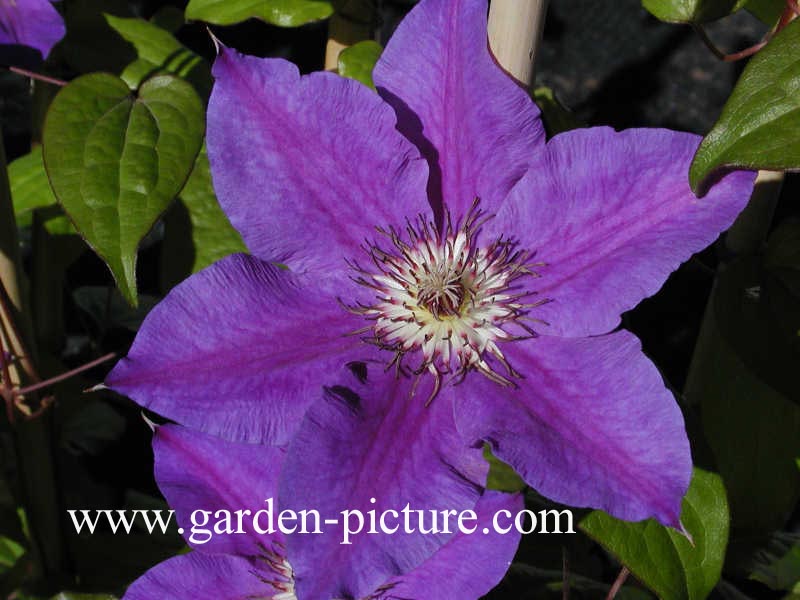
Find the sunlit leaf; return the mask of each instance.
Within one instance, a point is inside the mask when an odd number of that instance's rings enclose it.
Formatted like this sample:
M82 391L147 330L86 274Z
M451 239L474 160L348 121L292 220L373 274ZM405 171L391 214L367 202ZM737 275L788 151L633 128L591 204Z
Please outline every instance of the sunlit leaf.
M310 22L327 18L332 14L333 10L330 2L322 0L190 0L185 13L187 19L204 21L210 23L220 25L228 25L238 23L251 18L258 18L268 23L284 27L296 27Z
M130 64L121 72L120 77L133 89L138 88L143 81L157 73L170 73L185 79L194 85L200 95L208 96L212 83L209 65L204 59L184 46L169 32L148 21L136 18L119 18L112 15L106 15L107 23L133 46L137 54L137 59Z
M367 40L355 44L341 51L338 57L338 71L340 75L357 80L366 85L374 89L374 85L372 77L372 72L375 64L379 59L383 49L381 45L371 40Z
M633 523L618 520L601 511L595 511L581 521L580 527L628 567L633 575L662 598L676 600L705 598L717 583L721 573L728 536L729 518L725 491L719 476L695 468L691 485L682 505L681 521L691 536L694 545L681 533L650 520Z
M800 20L794 20L750 60L724 107L720 117L697 151L690 169L690 182L696 193L710 174L721 167L779 170L800 168L800 53L796 52L800 44Z
M10 538L4 536L0 536L0 574L14 565L25 553L25 549L22 545Z
M8 165L8 173L15 214L18 226L27 226L31 224L33 210L40 207L55 205L57 201L51 189L44 166L41 148L36 148L30 153L15 160Z
M50 181L57 197L82 236L109 267L124 297L132 304L136 305L136 285L135 270L138 245L173 198L180 192L190 173L202 143L204 118L202 102L189 84L174 76L158 76L145 82L135 97L124 81L108 74L91 74L76 79L58 94L48 114L44 138L44 159Z

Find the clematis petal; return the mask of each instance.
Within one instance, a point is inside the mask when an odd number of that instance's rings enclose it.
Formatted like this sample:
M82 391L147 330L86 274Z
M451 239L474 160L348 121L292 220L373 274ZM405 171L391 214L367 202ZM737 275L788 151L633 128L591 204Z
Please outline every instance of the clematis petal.
M634 307L642 299L655 293L673 270L692 255L712 243L731 224L750 198L755 173L738 171L725 176L703 199L696 199L688 184L688 169L700 138L694 135L657 129L637 129L615 132L608 127L569 131L553 138L509 196L508 200L486 227L487 237L502 232L515 234L525 248L536 253L534 260L545 265L534 269L542 276L537 282L538 298L551 300L533 311L530 315L549 323L538 330L546 335L584 336L605 333L617 327L621 313Z
M213 556L197 552L176 556L155 566L130 585L122 600L238 600L247 600L264 597L266 584L260 579L253 563L245 558L221 555Z
M543 336L529 341L504 345L503 350L510 363L525 376L518 389L501 387L480 376L471 377L469 384L448 389L456 396L456 423L468 443L485 440L499 458L511 464L532 487L551 499L575 506L599 508L621 519L633 521L653 517L667 526L678 526L681 501L691 478L692 461L682 415L654 365L643 355L638 339L625 330L600 337L576 339Z
M165 425L157 428L153 440L156 482L172 509L187 541L193 548L207 553L257 557L274 543L284 544L283 535L279 532L259 534L253 526L255 515L261 510L279 513L275 506L280 471L285 455L285 449L269 446L232 442L174 425ZM225 510L234 516L224 533L214 532L217 510ZM266 532L269 528L269 517L265 511L258 519L258 526ZM237 521L236 511L251 511L243 519L242 527ZM206 512L193 515L197 510Z
M364 345L358 338L346 335L362 325L362 321L338 306L335 299L319 293L312 285L301 285L293 274L246 255L232 255L191 277L174 289L146 318L129 352L110 373L105 383L116 391L130 397L143 406L184 425L236 441L263 442L278 445L286 443L313 399L318 398L325 376L350 360L359 357Z
M295 272L312 271L319 276L339 273L347 266L342 258L360 255L364 239L375 235L375 226L397 223L400 208L412 215L428 210L425 189L428 168L416 149L396 131L393 110L363 84L328 73L314 73L300 78L296 67L287 61L244 56L224 48L214 64L215 85L210 101L208 117L208 147L215 190L228 217L242 235L250 251L261 258L286 264Z
M62 17L53 6L51 0L15 0L11 2L0 2L0 45L22 45L34 48L40 52L43 58L47 57L54 45L65 35L66 31Z
M310 408L289 448L279 490L281 506L294 510L317 508L323 519L338 519L338 524L326 527L324 535L290 535L287 546L300 598L363 598L389 579L421 564L452 535L419 533L417 521L411 521L416 532L405 534L402 510L463 510L473 508L480 495L488 470L479 450L465 447L453 423L452 405L438 398L426 408L432 378L426 376L412 396L413 379L385 372L382 365L369 366L367 384L353 389L342 387L327 388L325 397ZM387 527L401 526L395 534L367 533L370 523L366 518L363 533L351 536L351 544L342 544L346 519L341 515L343 510L377 511L396 510L399 517L387 516ZM351 517L349 529L356 529L357 517ZM451 516L450 534L457 529ZM432 525L430 519L423 524L427 529Z
M521 537L513 528L503 535L494 529L492 521L496 513L507 520L497 523L505 529L511 525L507 515L515 515L524 508L522 496L487 491L474 507L477 515L476 529L473 534L457 533L431 557L414 570L389 582L383 595L377 596L382 600L398 600L414 598L434 598L438 600L476 600L489 592L503 577L511 564Z
M436 210L440 209L442 200L455 217L463 216L477 195L485 209L496 210L514 184L523 176L537 151L544 145L544 131L537 108L526 92L498 67L489 51L487 37L487 0L422 0L406 17L392 36L374 70L374 80L379 92L396 110L401 131L420 148L430 164L429 194Z

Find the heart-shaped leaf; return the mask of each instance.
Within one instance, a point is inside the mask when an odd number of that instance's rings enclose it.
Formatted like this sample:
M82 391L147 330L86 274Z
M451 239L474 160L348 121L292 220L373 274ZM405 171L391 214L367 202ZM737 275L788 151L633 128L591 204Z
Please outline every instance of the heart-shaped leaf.
M728 538L729 516L725 492L720 476L695 468L690 487L683 501L681 517L682 523L693 538L692 542L680 533L650 520L634 523L618 520L601 511L594 511L580 522L580 528L614 555L643 583L653 590L659 597L674 600L692 600L705 598L717 583L721 573Z
M44 159L49 179L56 196L82 236L109 267L123 295L132 305L136 304L136 256L139 243L186 182L202 143L204 129L203 104L190 84L176 77L165 75L146 80L135 97L123 80L108 74L96 73L78 78L63 89L54 100L47 117L44 134Z

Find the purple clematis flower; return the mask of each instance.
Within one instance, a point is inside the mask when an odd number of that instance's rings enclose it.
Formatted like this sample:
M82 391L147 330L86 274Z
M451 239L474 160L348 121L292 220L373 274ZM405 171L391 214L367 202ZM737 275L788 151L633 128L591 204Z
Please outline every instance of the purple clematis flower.
M281 507L273 505L273 532L258 534L250 516L265 508L264 499L275 499L286 454L281 448L232 442L172 425L157 428L154 439L155 473L159 486L173 508L187 541L195 552L170 559L156 566L129 587L124 600L220 600L250 600L254 598L293 600L297 598L353 598L346 589L334 590L331 595L295 595L299 587L328 578L328 563L318 563L310 576L311 582L296 579L294 568L295 554L291 541L298 536L319 537L314 533L284 535L276 524ZM521 495L487 492L476 504L476 534L457 533L422 563L403 575L391 576L359 599L406 600L414 598L435 598L439 600L468 600L480 598L499 582L510 565L520 538L517 532L499 533L492 528L493 515L501 511L515 515L523 506ZM208 512L250 510L240 533L211 535L192 527L191 513L200 507ZM264 512L255 524L264 532L269 529L269 517ZM286 528L300 524L287 522ZM214 531L210 525L204 531Z
M658 290L670 272L728 228L749 198L755 175L745 171L727 175L700 201L691 193L686 174L699 137L660 129L584 129L561 134L546 143L537 107L495 63L486 44L486 0L423 0L411 11L391 39L373 73L379 95L356 82L324 72L303 76L287 61L247 57L223 48L214 66L215 84L208 113L208 146L216 192L223 208L253 254L226 258L180 285L148 316L129 353L108 376L107 385L184 426L234 441L289 446L282 501L288 508L367 508L370 495L396 505L409 492L423 506L450 503L455 510L476 501L482 481L475 453L484 441L541 493L562 503L599 508L628 521L651 517L676 528L693 466L681 412L633 334L615 330L622 313ZM394 541L362 547L369 575L353 575L354 558L339 558L334 546L298 537L292 563L298 581L310 581L320 564L336 565L318 597L345 588L352 597L365 597L392 574L412 570L436 550L436 545ZM342 384L344 364L364 382Z
M0 0L0 45L20 45L29 47L39 51L43 58L47 57L55 44L62 39L65 33L65 27L62 17L53 6L51 0Z

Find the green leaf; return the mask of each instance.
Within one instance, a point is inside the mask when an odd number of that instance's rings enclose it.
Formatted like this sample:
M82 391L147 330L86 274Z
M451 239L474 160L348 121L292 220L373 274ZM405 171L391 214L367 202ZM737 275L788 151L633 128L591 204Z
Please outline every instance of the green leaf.
M744 4L744 8L768 26L773 26L777 23L786 7L786 0L747 0Z
M164 291L169 289L190 275L231 254L248 251L239 234L232 226L220 206L213 189L207 153L203 150L198 156L194 169L177 202L171 208L165 218L166 231L161 256L161 284Z
M332 14L333 10L330 1L316 0L190 0L185 12L186 18L192 20L198 20L219 25L229 25L241 22L251 18L257 18L271 24L286 27L297 27L310 22L327 18Z
M800 584L800 543L797 543L792 546L782 555L778 557L770 556L770 561L766 564L757 565L751 577L753 579L761 582L774 590L790 591Z
M355 44L341 51L338 58L338 71L341 76L357 80L371 88L375 88L372 76L373 69L383 50L381 45L371 40L367 40Z
M745 5L748 0L642 0L643 7L660 20L675 23L702 23L715 20L737 11Z
M184 11L172 5L166 5L159 8L150 19L150 23L173 34L175 34L185 23Z
M26 532L23 530L20 512L21 510L17 505L16 499L12 496L11 491L6 481L0 477L0 539L6 538L19 545L23 546L26 542ZM11 468L9 463L1 464L7 468Z
M800 168L800 53L796 52L800 44L800 20L794 20L749 62L724 107L720 118L700 146L690 167L690 184L697 193L708 176L721 167L737 167L753 169L783 170Z
M0 536L0 574L12 567L16 564L17 560L25 554L25 549L22 545L10 538L4 536Z
M777 262L763 264L757 258L743 258L729 264L719 275L713 298L713 314L721 339L729 351L733 352L739 365L727 364L733 379L746 377L741 368L786 399L800 406L800 389L797 385L796 365L800 364L800 340L796 340L796 328L791 317L792 302L797 308L797 299L793 297L779 276L785 273L787 278L792 274L791 269L780 269ZM773 235L768 246L774 248L773 261L779 261ZM761 393L753 391L754 396L743 394L741 402L746 403L748 397L761 397ZM714 370L723 367L721 362ZM743 381L738 385L747 386Z
M512 467L499 459L492 453L488 444L484 444L483 453L484 457L489 464L489 470L486 488L507 492L517 492L522 490L526 487L525 483Z
M32 152L17 159L8 165L8 172L15 215L19 227L31 225L33 209L55 205L57 201L51 189L44 166L41 148L36 148Z
M81 241L74 226L65 214L60 206L57 205L52 207L45 207L43 215L43 226L51 236L66 236L75 235L78 243L82 245Z
M683 535L652 520L635 523L620 521L601 511L594 511L579 524L581 528L627 566L633 575L662 598L673 600L705 598L717 583L721 573L728 536L728 505L721 479L715 474L695 469L690 487L683 501L681 521L693 539L694 545Z
M732 519L732 538L729 550L729 565L749 561L753 551L769 533L783 525L793 509L800 493L800 476L793 462L800 452L800 411L796 373L800 341L786 324L775 318L771 298L774 292L764 281L764 268L758 259L748 258L731 262L719 273L696 348L692 366L685 389L686 401L699 406L705 438L713 454L714 461L727 489Z
M110 26L135 48L138 58L130 64L119 75L132 89L136 89L148 78L157 73L169 73L185 79L191 83L202 97L207 97L210 93L212 82L209 64L204 59L184 46L169 32L150 22L136 18L121 18L106 14L106 20Z
M132 95L125 81L107 74L98 73L80 77L61 90L53 102L46 121L44 137L44 161L53 190L81 235L109 267L123 295L130 304L136 305L136 257L138 245L186 182L202 143L204 122L202 102L188 83L172 76L161 75L150 79L141 86L138 96Z
M562 105L556 97L552 89L544 86L535 89L532 94L534 100L542 112L542 116L547 130L547 134L551 137L560 133L577 128L582 126L574 114Z

